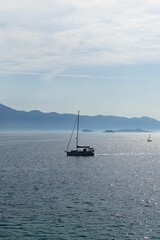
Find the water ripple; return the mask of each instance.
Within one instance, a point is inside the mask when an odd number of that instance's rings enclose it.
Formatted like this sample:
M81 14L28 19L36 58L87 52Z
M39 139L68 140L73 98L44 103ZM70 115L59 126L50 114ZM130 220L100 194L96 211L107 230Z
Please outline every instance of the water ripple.
M160 166L159 161L160 145L158 141L158 135L154 136L155 145L147 145L143 139L143 135L129 135L123 134L107 136L107 145L105 140L106 135L96 134L86 135L84 141L89 141L97 148L96 155L92 158L71 158L64 155L64 150L67 141L66 134L36 134L4 135L0 139L0 239L7 240L49 240L53 239L60 240L79 240L83 239L92 240L107 240L114 239L118 240L147 239L159 239L160 217Z

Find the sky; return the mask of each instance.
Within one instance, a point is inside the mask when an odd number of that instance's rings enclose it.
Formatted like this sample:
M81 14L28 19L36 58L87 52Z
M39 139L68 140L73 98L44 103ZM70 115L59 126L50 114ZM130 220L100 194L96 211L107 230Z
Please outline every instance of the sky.
M0 0L0 103L18 110L23 110L28 111L37 109L43 112L76 113L79 109L82 115L110 115L132 117L137 117L148 116L160 120L160 13L160 0L154 0L36 0Z

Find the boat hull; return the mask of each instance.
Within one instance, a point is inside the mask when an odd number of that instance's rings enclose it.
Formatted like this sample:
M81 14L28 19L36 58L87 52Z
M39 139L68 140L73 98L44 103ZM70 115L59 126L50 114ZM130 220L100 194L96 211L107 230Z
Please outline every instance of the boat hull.
M94 156L94 152L92 151L82 151L72 150L70 151L66 151L68 157L69 156L85 156L83 157L90 156Z

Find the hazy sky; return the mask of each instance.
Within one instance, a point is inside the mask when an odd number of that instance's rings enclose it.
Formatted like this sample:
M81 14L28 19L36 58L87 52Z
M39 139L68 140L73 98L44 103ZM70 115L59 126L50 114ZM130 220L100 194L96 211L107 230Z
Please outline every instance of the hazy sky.
M82 114L95 115L115 115L133 117L148 116L160 119L160 13L160 0L22 0L0 0L0 102L4 104L19 110L23 109L27 111L34 109L38 109L44 112L48 112L55 111L61 113L76 113L79 108Z

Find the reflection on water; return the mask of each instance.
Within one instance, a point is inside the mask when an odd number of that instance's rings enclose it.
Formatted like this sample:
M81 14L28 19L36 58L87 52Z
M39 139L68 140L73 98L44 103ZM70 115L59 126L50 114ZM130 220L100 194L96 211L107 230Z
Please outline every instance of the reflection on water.
M84 133L80 136L83 143L92 145L96 150L95 156L87 158L81 157L67 157L64 152L67 145L69 133L29 133L9 134L0 135L0 239L14 240L21 239L57 239L55 240L82 239L94 240L101 239L159 239L160 205L160 134L152 134L152 143L147 143L147 137L145 133L137 134L120 134Z

